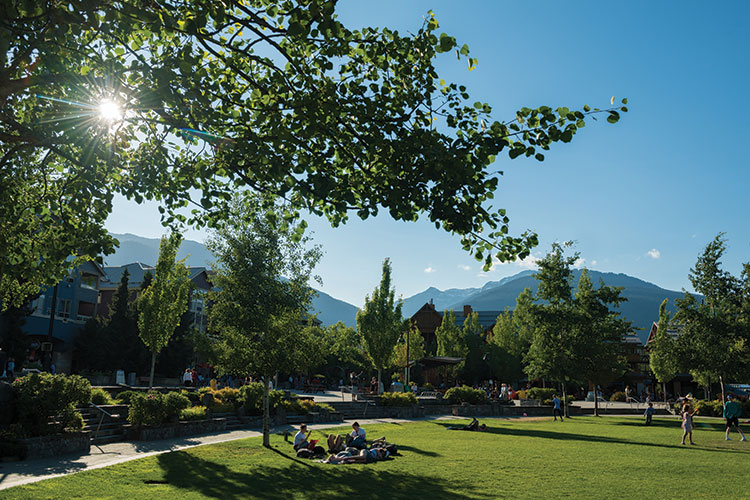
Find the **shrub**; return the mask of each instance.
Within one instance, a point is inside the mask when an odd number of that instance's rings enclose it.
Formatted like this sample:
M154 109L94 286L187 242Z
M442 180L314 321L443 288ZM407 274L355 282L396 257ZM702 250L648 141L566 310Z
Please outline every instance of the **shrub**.
M111 396L108 392L100 388L96 388L91 390L91 402L97 405L110 405L114 403Z
M450 404L459 404L463 403L474 404L479 404L487 402L487 396L485 392L481 390L472 388L468 386L463 386L459 387L454 387L445 392L444 398L449 400Z
M189 391L182 389L180 392L180 394L188 398L193 405L198 405L199 402L200 404L201 393L196 391Z
M692 403L698 415L707 416L714 416L721 417L723 413L723 403L717 400L717 401L696 400Z
M547 388L533 387L526 391L526 399L536 399L544 401L545 400L551 400L553 396L557 391L553 388Z
M335 409L331 406L325 403L316 403L315 406L315 411L329 412L331 413L335 412Z
M217 413L231 413L235 411L234 405L230 403L226 403L219 400L214 400L210 407L212 412Z
M528 399L526 390L518 390L520 391L516 391L514 395L514 399L518 399L520 400L524 399Z
M224 388L213 392L214 398L219 400L226 404L229 404L233 406L233 408L240 406L239 399L240 395L240 391L238 389L230 388Z
M434 386L430 383L428 382L424 384L423 389L425 391L434 391Z
M182 410L190 407L191 405L190 400L185 396L176 392L169 392L164 398L164 412L166 421L177 420Z
M263 411L263 384L260 382L253 382L242 386L239 390L239 396L238 400L239 404L243 406L248 414L253 415L261 415ZM274 390L269 392L269 406L271 410L279 407L282 403L284 393L282 391Z
M211 387L205 386L207 387L203 387L199 388L197 392L201 395L210 392L214 391L213 390Z
M626 393L621 391L617 391L619 392L615 392L611 395L610 400L611 401L625 402L627 397Z
M164 396L159 393L150 393L148 394L139 394L135 395L131 398L128 416L128 421L135 426L152 425L163 423L166 419L164 400Z
M195 407L186 408L180 411L179 420L186 421L203 420L207 418L208 408L204 406L193 406Z
M137 391L125 390L127 391L120 392L117 396L115 401L121 404L127 404L127 405L131 404L131 399L141 394Z
M417 403L417 397L412 393L387 392L382 394L379 401L384 406L395 406L404 407L411 406Z
M28 375L14 380L13 387L16 397L17 421L23 434L29 436L37 436L59 432L65 429L79 430L82 426L82 419L78 413L74 411L75 406L88 404L91 399L91 387L89 381L77 375L66 376L61 374L55 375L46 373ZM58 417L55 424L50 424L50 417Z

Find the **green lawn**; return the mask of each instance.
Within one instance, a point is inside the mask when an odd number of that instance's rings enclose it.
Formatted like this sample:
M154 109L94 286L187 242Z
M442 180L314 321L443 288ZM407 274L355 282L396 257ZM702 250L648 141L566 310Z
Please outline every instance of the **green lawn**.
M426 498L432 500L466 498L637 498L649 499L679 498L749 498L750 442L725 441L721 425L698 422L694 437L699 446L680 446L681 430L676 420L656 419L652 427L645 427L639 418L586 417L562 422L483 419L490 426L487 433L446 431L447 421L437 421L367 426L368 437L384 436L400 445L401 455L390 461L366 465L330 465L296 459L282 437L274 435L271 450L264 449L256 438L159 455L105 468L0 491L0 499L54 498L195 499L201 498L340 499L356 497L389 499ZM322 432L314 432L313 438L322 438Z

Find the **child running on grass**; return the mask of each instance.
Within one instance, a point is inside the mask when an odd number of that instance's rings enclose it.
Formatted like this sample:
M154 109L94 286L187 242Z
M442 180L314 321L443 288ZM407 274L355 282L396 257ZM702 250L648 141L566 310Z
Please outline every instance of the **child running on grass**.
M645 425L650 425L652 422L652 417L656 412L656 411L653 406L653 403L648 403L648 407L645 411L644 413L645 419Z
M682 408L682 423L683 433L681 445L685 445L685 438L689 436L689 441L690 445L696 445L693 441L692 435L693 427L693 416L695 412L690 403L691 402L686 402Z

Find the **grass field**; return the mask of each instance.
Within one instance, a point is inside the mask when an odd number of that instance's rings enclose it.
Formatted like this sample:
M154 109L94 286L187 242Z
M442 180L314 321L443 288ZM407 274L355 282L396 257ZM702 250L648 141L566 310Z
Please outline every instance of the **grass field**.
M400 446L401 455L389 461L365 465L333 465L297 460L281 436L272 436L272 449L263 449L258 438L207 446L147 458L1 491L0 499L97 498L147 499L172 498L183 500L208 498L323 499L366 498L399 499L426 498L432 500L468 498L626 498L649 499L678 498L750 498L750 442L739 442L736 433L726 442L719 420L709 424L698 419L694 436L697 446L681 446L681 430L676 420L655 419L653 427L645 427L639 418L583 417L563 422L485 419L490 429L485 433L447 431L445 427L458 422L436 421L367 426L369 438L383 435ZM324 433L315 431L312 438L321 438Z

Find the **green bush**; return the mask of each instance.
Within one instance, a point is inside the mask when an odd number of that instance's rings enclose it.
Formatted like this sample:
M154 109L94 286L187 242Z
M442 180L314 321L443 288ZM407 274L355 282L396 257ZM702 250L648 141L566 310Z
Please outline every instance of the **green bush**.
M693 400L693 405L695 409L697 414L703 416L710 416L721 417L723 413L723 403L720 401Z
M213 392L214 398L220 400L225 404L232 405L234 409L240 406L239 400L240 394L239 389L229 388L224 388Z
M263 384L260 382L253 382L242 386L239 390L239 394L238 401L240 405L244 407L246 412L250 415L261 415L263 411ZM282 391L274 390L269 392L269 406L271 410L279 407L282 403L284 393Z
M417 397L412 393L386 392L381 395L379 401L384 406L391 406L406 407L414 405L417 403Z
M293 399L289 400L283 400L280 405L284 408L286 412L291 413L308 414L316 410L316 405L313 400L301 399Z
M622 391L618 391L613 393L610 398L610 401L615 402L615 401L620 402L626 402L627 397L626 393Z
M527 391L525 390L520 390L515 392L516 399L522 400L523 399L529 399L527 396Z
M145 425L154 425L162 423L166 420L165 406L164 401L164 395L157 393L149 393L147 394L136 394L131 397L128 417L128 421L133 425L139 427Z
M188 391L184 389L180 390L180 394L188 398L193 405L197 405L200 403L201 393L196 391Z
M164 412L166 421L177 420L182 410L183 410L191 406L190 400L185 396L177 392L169 392L164 398Z
M179 417L180 421L186 421L203 420L207 418L208 408L204 406L193 406L195 407L186 408L181 411Z
M474 404L481 404L487 402L487 396L485 391L466 386L452 388L446 391L444 398L448 400L452 404L459 404L463 403Z
M74 411L75 406L86 405L91 399L91 387L89 381L77 375L66 376L62 374L54 375L47 373L25 375L13 382L13 388L16 395L16 421L25 436L35 436L56 433L66 429L79 430L83 427L81 415ZM50 417L56 417L56 423L50 423Z
M331 413L335 412L335 409L331 406L325 403L316 403L315 406L315 411L329 412Z
M108 392L103 389L99 388L94 388L91 392L91 402L97 405L110 405L114 403L111 396Z
M127 405L131 404L131 399L142 394L137 391L126 390L119 393L116 397L115 401L121 404L127 404Z
M551 400L553 396L557 391L553 388L547 388L533 387L526 391L526 399L536 399L544 401L545 400Z
M226 403L219 400L215 400L211 403L210 407L212 412L217 413L234 413L235 409L234 405L230 403Z

